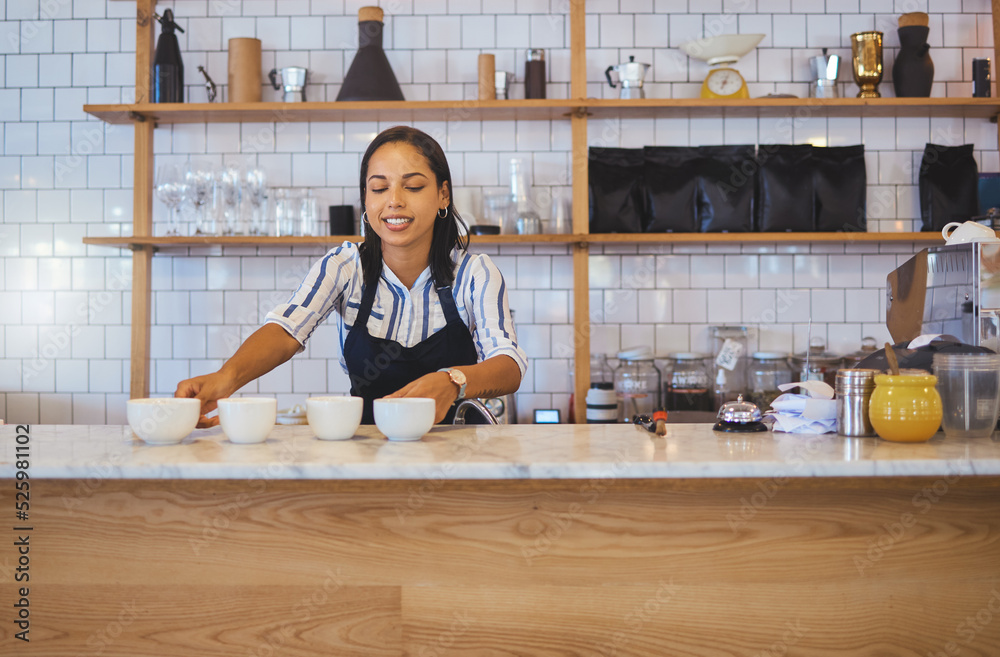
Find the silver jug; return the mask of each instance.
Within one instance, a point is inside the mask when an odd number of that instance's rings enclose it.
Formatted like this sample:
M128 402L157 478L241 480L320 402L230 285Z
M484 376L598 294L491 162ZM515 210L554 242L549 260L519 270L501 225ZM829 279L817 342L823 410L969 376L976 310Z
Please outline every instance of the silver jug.
M823 48L823 55L810 58L810 65L813 77L813 81L810 88L810 97L817 98L840 98L837 80L839 72L840 57L836 55L827 55L827 49Z
M269 72L268 76L274 89L279 90L283 90L283 102L303 102L306 100L305 93L305 88L308 81L308 69L300 67L285 67L280 70L280 85L277 79L279 72L277 69L273 69Z
M625 99L645 98L643 82L650 65L634 61L634 56L629 56L629 62L607 67L605 72L609 85L613 88L617 87L616 81L612 79L612 71L617 79L620 84L619 97Z

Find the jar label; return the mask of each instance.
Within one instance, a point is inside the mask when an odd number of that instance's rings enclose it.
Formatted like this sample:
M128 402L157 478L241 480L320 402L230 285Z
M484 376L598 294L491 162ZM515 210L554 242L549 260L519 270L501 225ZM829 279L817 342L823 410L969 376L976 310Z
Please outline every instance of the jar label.
M743 350L743 344L733 339L726 339L723 344L715 360L716 365L727 370L731 371L735 370Z

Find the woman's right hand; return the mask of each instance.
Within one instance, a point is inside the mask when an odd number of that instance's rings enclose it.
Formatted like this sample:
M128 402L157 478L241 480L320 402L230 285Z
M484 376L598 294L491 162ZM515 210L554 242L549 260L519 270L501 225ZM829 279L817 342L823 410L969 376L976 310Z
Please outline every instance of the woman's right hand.
M182 398L196 398L202 401L201 415L197 424L197 428L208 428L220 424L217 416L208 419L207 414L217 409L217 400L230 396L232 391L227 383L227 379L219 372L214 373L195 377L180 382L175 392L175 397Z

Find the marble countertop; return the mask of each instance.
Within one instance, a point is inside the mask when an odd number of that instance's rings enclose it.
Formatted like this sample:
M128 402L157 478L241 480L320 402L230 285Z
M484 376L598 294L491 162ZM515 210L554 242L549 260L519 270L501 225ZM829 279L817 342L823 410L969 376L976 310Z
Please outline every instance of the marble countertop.
M939 434L928 442L911 444L890 443L876 438L847 438L831 434L812 436L765 433L736 435L712 432L710 424L671 424L666 437L657 437L632 425L537 425L436 427L419 442L390 443L373 427L363 426L352 440L327 442L316 439L309 426L276 426L264 444L244 445L230 443L219 428L196 430L179 445L151 446L136 438L128 426L34 425L29 428L30 478L195 479L313 479L368 480L461 479L723 478L1000 475L1000 433L993 438L958 440ZM15 469L16 426L0 426L0 478L13 478Z

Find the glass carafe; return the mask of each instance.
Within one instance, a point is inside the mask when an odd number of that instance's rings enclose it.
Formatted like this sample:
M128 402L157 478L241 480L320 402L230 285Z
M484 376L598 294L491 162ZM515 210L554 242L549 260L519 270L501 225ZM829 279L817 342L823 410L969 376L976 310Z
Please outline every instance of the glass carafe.
M514 230L517 234L523 235L530 234L538 234L542 232L540 215L534 209L530 194L529 176L525 163L522 158L512 158L510 162L511 197L513 206L512 219Z

